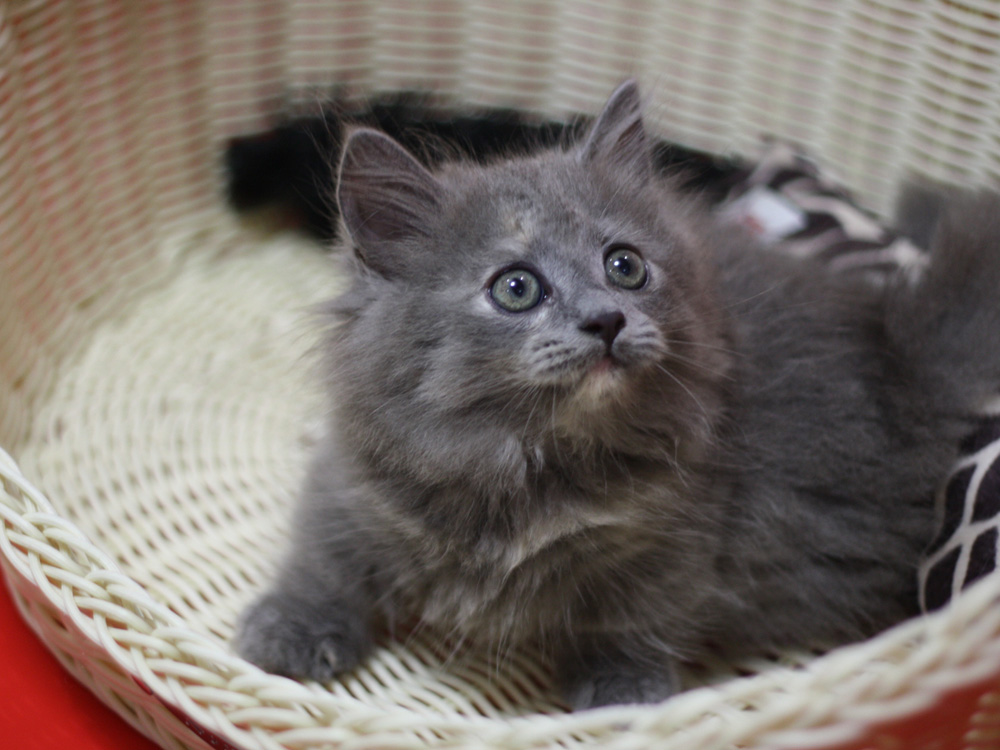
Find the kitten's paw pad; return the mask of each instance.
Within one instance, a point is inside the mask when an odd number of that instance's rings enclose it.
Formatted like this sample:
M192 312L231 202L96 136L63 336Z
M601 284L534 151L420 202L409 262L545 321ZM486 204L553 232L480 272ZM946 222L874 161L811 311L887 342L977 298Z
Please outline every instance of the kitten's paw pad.
M324 682L356 666L370 648L370 638L364 623L354 614L332 604L322 606L288 599L276 594L270 594L257 601L242 614L234 644L237 652L244 658L268 672L296 678L308 678Z

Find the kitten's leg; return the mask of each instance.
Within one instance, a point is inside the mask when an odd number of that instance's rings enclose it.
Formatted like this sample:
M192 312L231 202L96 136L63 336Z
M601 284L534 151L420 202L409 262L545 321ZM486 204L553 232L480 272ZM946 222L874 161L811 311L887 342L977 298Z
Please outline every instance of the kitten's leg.
M371 651L377 558L365 529L371 524L359 515L358 501L365 496L344 480L349 474L333 440L323 441L311 464L297 508L284 561L272 586L240 616L234 645L239 654L267 671L292 677L325 681L356 666Z
M303 594L300 578L291 591L281 582L252 604L241 617L234 645L240 655L266 671L291 677L328 681L337 674L352 669L371 649L371 626L367 602L349 592L317 591L315 595Z
M335 485L333 473L325 470L322 462L315 462L293 528L293 533L284 564L271 588L241 615L234 646L243 657L268 671L288 676L324 681L357 665L371 649L375 561L371 559L370 548L346 499L350 495Z
M680 682L673 658L659 651L655 651L644 645L631 642L625 643L620 635L615 638L600 639L595 638L566 651L557 662L558 674L566 700L577 710L615 704L652 703L664 700L680 690Z

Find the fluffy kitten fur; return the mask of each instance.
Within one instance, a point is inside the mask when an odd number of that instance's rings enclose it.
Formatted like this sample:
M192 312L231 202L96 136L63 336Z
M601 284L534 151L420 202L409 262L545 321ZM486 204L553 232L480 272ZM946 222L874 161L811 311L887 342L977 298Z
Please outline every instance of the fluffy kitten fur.
M633 81L617 89L581 144L485 165L450 163L431 173L387 136L363 128L349 135L341 162L338 201L357 267L350 290L330 305L331 428L310 469L287 557L272 588L242 618L237 643L242 654L269 671L324 680L359 663L369 650L374 626L413 614L444 631L502 646L530 640L548 650L574 707L659 700L678 690L675 664L712 648L738 652L860 639L916 613L915 567L932 534L934 485L944 477L971 410L1000 380L1000 222L994 197L968 196L943 208L929 269L917 282L901 277L881 289L834 276L819 265L763 250L655 172ZM498 272L525 268L541 279L545 298L524 313L501 310L490 290ZM638 290L614 285L606 271L607 253L623 246L641 254L649 277Z

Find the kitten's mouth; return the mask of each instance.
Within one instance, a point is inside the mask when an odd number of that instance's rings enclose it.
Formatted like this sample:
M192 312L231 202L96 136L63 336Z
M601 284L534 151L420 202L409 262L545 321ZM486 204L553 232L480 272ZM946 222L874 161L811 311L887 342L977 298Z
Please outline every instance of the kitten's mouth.
M588 371L588 375L601 375L609 373L622 367L621 361L612 354L606 354L599 359Z
M619 389L624 364L620 359L611 354L605 354L586 370L577 395L597 401L603 400Z

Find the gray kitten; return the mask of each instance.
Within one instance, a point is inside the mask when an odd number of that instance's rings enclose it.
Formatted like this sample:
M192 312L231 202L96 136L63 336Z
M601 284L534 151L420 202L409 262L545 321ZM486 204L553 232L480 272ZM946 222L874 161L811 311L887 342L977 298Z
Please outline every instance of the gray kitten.
M675 664L713 649L736 653L861 639L916 613L916 565L932 533L934 487L945 475L969 413L1000 381L1000 213L994 197L971 196L947 206L940 220L929 270L916 282L899 277L882 288L834 276L810 261L788 259L760 248L655 173L634 82L616 90L586 137L574 146L488 164L451 163L432 174L386 135L362 128L348 137L340 167L338 203L358 264L350 289L328 307L333 323L328 347L333 409L330 433L312 463L288 553L274 586L243 615L237 639L239 652L268 671L323 680L357 665L371 649L373 628L414 614L442 631L493 644L537 643L550 654L574 707L661 700L679 689Z

